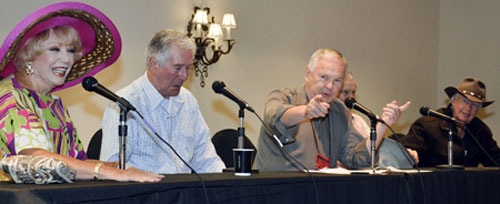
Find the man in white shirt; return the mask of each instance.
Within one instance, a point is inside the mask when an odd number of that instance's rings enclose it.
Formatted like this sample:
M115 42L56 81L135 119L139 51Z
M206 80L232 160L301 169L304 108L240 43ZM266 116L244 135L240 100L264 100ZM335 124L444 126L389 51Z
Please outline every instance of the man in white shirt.
M343 87L338 97L339 100L343 102L348 98L356 98L357 85L355 81L351 72L347 72L344 81ZM352 121L353 127L365 138L369 138L370 134L370 126L365 122L361 116L351 111Z
M128 130L126 153L126 162L133 167L146 171L152 171L158 174L188 173L191 171L174 153L168 146L155 136L155 132L173 147L187 163L200 173L221 172L225 165L217 154L210 138L210 131L201 114L197 101L193 95L186 89L182 85L189 75L196 47L192 40L182 33L170 30L163 30L156 34L147 47L147 69L145 74L116 93L128 100L144 117L147 123L142 120L136 113L129 113L127 122ZM111 104L106 108L103 118L103 135L100 159L106 161L119 161L119 143L118 130L120 110L116 104ZM156 130L151 130L150 126Z
M383 143L385 148L381 148L380 156L379 161L379 165L383 165L385 166L392 165L395 167L401 167L402 163L406 162L406 158L401 162L402 158L398 160L398 155L394 153L397 151L399 152L399 147L389 145L393 144L397 144L392 141L390 143L388 142ZM357 89L357 85L355 80L351 72L346 72L346 73L342 89L339 94L338 99L343 102L349 98L356 98ZM353 126L360 134L362 136L369 139L370 135L370 127L361 116L353 112L352 108L350 111ZM418 156L417 152L411 149L407 148L408 153L418 164Z

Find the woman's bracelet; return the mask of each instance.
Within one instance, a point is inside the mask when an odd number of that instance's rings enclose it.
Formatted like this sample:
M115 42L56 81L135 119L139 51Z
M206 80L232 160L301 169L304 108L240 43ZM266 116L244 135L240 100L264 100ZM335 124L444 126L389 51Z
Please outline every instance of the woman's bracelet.
M104 163L98 162L95 167L94 170L94 180L99 180L99 173L101 168L103 164Z

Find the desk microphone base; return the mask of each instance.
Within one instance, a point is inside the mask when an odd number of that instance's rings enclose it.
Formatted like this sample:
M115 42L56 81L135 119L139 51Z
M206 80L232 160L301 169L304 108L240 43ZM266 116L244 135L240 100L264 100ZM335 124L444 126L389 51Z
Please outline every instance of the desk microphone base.
M223 169L223 172L234 172L234 168L225 168L227 169ZM251 172L251 174L258 174L259 172L259 170L257 169L252 169Z
M460 165L455 165L441 164L443 165L438 165L437 164L436 169L440 169L455 170L464 170L464 166Z

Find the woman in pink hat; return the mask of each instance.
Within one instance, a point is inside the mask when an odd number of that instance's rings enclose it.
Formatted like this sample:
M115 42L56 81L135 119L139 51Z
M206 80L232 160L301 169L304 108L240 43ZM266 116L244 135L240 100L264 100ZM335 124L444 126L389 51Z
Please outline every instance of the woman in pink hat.
M71 120L68 111L63 105L60 98L52 94L53 91L60 90L80 83L84 77L91 76L110 65L118 59L121 49L121 42L119 34L115 26L106 16L96 9L83 3L73 2L63 2L50 5L37 10L26 17L13 29L4 42L0 50L0 76L4 78L0 82L0 150L5 156L18 155L40 155L62 160L76 172L76 179L103 179L123 181L153 182L160 181L163 176L144 172L131 168L127 170L118 170L115 163L100 162L95 160L88 160L82 144Z

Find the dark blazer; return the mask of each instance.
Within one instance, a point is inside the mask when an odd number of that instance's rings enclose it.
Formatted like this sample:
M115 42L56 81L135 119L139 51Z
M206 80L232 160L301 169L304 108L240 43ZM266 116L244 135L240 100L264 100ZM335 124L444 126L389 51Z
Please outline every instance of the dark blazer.
M411 126L407 135L402 138L402 143L407 147L416 150L419 155L419 167L433 167L442 164L448 164L448 158L449 124L444 120L429 116L423 116L416 120ZM476 138L487 153L498 163L500 163L500 149L493 138L490 130L487 125L477 118L475 118L466 126L472 134L466 133L462 140L453 131L453 164L468 166L476 166L480 163L484 166L495 166L495 165L473 139ZM451 104L446 108L442 108L437 111L452 117Z

